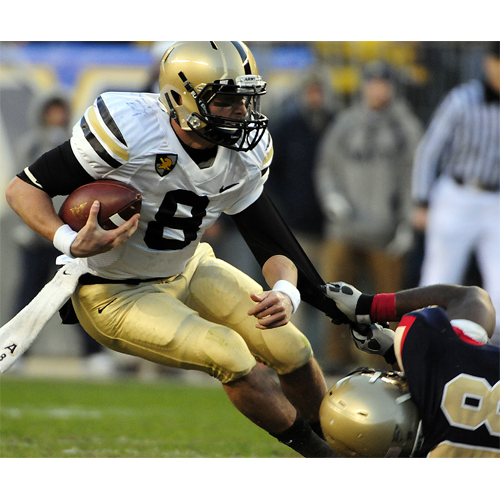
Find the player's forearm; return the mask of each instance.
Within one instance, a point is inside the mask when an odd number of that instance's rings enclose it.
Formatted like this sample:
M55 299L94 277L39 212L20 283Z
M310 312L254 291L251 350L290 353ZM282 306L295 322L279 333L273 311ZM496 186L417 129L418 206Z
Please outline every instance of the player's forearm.
M252 300L257 304L247 312L248 314L257 318L258 322L255 328L264 329L275 328L287 324L293 314L297 309L300 303L300 293L296 287L297 279L297 269L291 260L282 255L275 255L266 260L263 266L262 271L267 283L271 287L271 291L265 291L259 295L251 294Z
M395 298L396 314L399 320L405 314L429 306L438 306L449 312L450 309L457 309L457 306L464 304L466 297L469 295L467 287L457 285L437 284L400 291L396 293Z
M290 300L291 312L295 312L299 306L301 300L300 293L296 287L298 276L298 272L296 267L292 261L283 255L274 255L267 260L264 264L262 270L265 279L272 291L284 294Z
M436 306L443 309L450 320L457 319L468 320L482 326L490 338L494 331L496 316L489 294L481 288L473 286L464 286L449 284L439 284L405 290L394 293L364 294L351 285L341 282L326 284L325 289L326 296L334 300L339 308L351 321L362 324L400 321L404 315L428 307Z
M462 314L472 294L470 287L465 287L457 285L439 284L422 287L419 287L400 291L396 293L382 293L374 295L361 294L356 310L357 315L361 309L369 313L371 321L399 321L406 314L426 307L435 306L440 307L446 311L448 315L458 313Z
M283 255L274 255L265 262L262 268L263 275L270 288L273 288L277 281L281 280L285 280L297 287L298 272L296 267L292 261Z
M449 319L467 319L481 325L487 332L490 338L495 327L495 312L488 293L484 290L478 287L473 287L448 284L439 284L397 292L395 298L395 304L397 319L401 319L404 314L429 306L438 306L445 310Z
M10 183L6 191L6 197L7 201L10 206L32 230L52 242L54 235L58 228L64 224L57 214L54 208L51 197L43 191L27 183L16 177Z

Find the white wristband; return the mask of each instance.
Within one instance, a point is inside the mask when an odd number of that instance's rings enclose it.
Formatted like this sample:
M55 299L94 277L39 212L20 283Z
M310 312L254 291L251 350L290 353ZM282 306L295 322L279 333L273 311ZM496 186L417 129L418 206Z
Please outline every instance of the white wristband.
M71 254L71 246L76 238L78 233L72 230L70 226L66 224L58 228L55 234L53 240L53 246L66 255L73 258L75 257Z
M278 280L275 284L272 291L278 291L283 293L287 295L290 299L292 303L293 308L292 313L295 313L300 304L301 298L299 290L291 283L285 280Z

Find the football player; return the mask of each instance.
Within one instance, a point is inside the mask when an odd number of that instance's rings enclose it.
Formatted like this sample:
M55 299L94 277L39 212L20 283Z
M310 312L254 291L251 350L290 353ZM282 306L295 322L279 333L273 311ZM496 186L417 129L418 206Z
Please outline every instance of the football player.
M481 288L442 284L406 290L393 294L367 295L344 282L326 284L325 292L353 322L372 325L361 334L353 330L353 337L357 347L364 351L382 355L404 373L359 373L348 377L327 394L322 412L323 429L329 442L346 456L395 456L396 451L419 457L500 457L500 348L488 342L495 329L495 311L488 293ZM408 402L408 389L420 418L422 439L417 439L417 421L414 410ZM399 320L399 325L395 332L372 323ZM349 413L349 402L353 403L360 393L367 397L357 407L357 412ZM338 415L345 426L343 435L337 431L334 415ZM357 428L358 433L351 433L352 439L348 439L345 428ZM401 391L394 391L394 383L401 386ZM365 437L360 439L361 426Z
M267 119L260 111L258 103L267 90L250 49L241 42L174 42L162 58L159 78L160 94L107 92L99 96L74 127L71 140L48 152L13 179L6 194L11 207L36 232L49 239L60 251L86 269L65 311L66 323L73 314L91 336L111 349L172 367L203 371L218 379L235 407L250 420L305 457L330 457L336 455L322 438L318 411L327 386L307 339L289 320L303 298L331 316L335 322L346 318L322 293L320 279L264 191L274 152ZM97 224L98 202L93 205L86 226L76 234L55 212L50 197L71 193L76 187L100 179L112 179L130 184L142 193L142 211L114 230L105 231ZM261 265L270 290L266 291L243 273L215 257L210 245L200 242L205 230L223 213L230 214ZM279 385L261 369L258 360L277 371Z

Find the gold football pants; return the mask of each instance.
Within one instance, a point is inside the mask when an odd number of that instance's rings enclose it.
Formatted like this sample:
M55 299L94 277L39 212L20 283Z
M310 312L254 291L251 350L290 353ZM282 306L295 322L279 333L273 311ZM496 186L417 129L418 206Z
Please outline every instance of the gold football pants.
M246 313L254 304L249 293L261 294L263 288L249 277L229 264L215 257L211 247L206 243L201 243L183 273L171 278L145 282L138 285L116 284L79 285L72 299L79 320L84 329L101 344L113 350L137 356L167 366L204 371L225 383L235 380L249 373L256 363L256 359L270 366L279 374L289 373L306 364L312 356L311 346L306 337L292 324L269 330L260 330L255 327L257 320Z

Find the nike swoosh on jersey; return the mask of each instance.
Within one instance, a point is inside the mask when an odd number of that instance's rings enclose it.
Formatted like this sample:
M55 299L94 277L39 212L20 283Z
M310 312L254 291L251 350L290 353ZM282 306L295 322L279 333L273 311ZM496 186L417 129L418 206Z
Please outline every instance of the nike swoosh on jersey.
M104 306L100 308L98 308L98 313L101 314L105 308L112 304L112 303L117 299L115 298L109 302Z
M239 184L239 182L235 183L234 183L227 186L222 186L219 191L219 193L221 193Z

